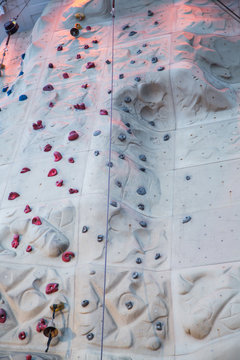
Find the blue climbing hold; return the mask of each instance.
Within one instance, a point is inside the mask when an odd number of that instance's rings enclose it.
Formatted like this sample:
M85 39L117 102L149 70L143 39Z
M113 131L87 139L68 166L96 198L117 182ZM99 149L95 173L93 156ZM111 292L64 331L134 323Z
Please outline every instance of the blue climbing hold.
M24 73L25 72L21 71L20 72L18 76L22 76Z
M25 101L27 99L27 95L24 94L19 96L19 101Z
M2 92L7 92L8 88L8 85L6 88L5 86L2 90Z
M21 57L24 61L25 55L25 54L24 52L21 56Z
M12 89L9 89L7 92L8 97L12 92Z

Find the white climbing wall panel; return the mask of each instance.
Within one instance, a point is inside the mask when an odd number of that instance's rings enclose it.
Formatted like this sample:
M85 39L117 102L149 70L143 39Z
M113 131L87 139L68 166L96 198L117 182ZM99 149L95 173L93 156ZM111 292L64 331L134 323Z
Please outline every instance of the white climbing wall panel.
M32 31L13 35L4 63L6 67L0 80L0 352L0 360L30 360L49 359L100 360L106 232L106 223L109 229L106 286L103 359L108 360L239 360L240 314L240 267L239 244L240 192L239 188L240 170L239 102L240 94L240 24L210 0L162 0L115 1L114 61L112 65L112 31L111 2L106 0L54 0L49 2ZM42 332L51 319L50 304L64 302L64 310L56 315L55 322L60 334L52 342L48 353L44 353L47 341ZM78 21L74 15L80 12L85 13L79 37L73 38L69 31ZM112 116L111 163L108 156L111 112L111 95L113 99ZM239 1L225 0L226 5L240 15ZM110 189L109 218L107 223L108 170L110 166Z

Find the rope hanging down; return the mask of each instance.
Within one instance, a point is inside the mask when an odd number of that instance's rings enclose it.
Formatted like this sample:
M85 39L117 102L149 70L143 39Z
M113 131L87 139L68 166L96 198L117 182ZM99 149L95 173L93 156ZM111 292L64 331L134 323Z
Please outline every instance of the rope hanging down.
M111 141L112 137L112 133L113 111L113 82L114 60L114 37L115 15L115 1L113 0L112 3L112 12L111 10L112 18L112 55L111 78L111 87L110 118L109 141L108 164L109 164L108 169L107 195L107 203L106 226L105 249L104 256L105 254L104 269L104 277L103 292L102 313L102 317L101 340L101 347L100 360L104 359L103 358L104 329L105 315L106 285L107 263L107 248L108 244L109 226L109 214L110 192L110 180L111 168L110 163L111 165L112 151L112 145Z

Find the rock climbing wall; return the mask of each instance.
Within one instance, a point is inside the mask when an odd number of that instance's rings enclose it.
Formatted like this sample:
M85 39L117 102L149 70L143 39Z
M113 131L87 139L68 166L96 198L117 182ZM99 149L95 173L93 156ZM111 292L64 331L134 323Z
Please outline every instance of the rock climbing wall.
M110 0L51 0L31 33L16 33L11 39L0 83L0 360L62 360L100 360L102 332L105 260L107 265L105 295L103 358L109 360L162 359L167 360L239 360L240 317L239 206L240 147L239 110L240 80L240 24L210 0L116 0L114 27ZM49 306L63 302L64 308L56 313L55 323L59 331L45 354L47 339L43 334L53 316ZM70 33L76 22L81 24L79 36L75 38ZM224 0L239 15L239 1ZM84 13L85 19L79 19L79 13Z

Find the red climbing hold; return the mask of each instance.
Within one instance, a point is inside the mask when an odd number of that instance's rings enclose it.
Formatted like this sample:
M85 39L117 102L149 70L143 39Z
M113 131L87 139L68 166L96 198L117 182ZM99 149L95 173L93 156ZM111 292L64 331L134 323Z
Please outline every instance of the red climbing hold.
M58 173L56 169L54 168L50 170L48 174L48 177L52 177L57 175Z
M34 130L38 130L44 128L42 124L42 120L38 120L37 123L33 123L32 125Z
M31 252L32 250L32 246L30 245L28 245L26 249L26 252Z
M62 187L63 183L63 180L58 180L60 181L56 181L56 186L58 187Z
M54 107L54 103L52 102L50 102L49 105L50 108L53 108Z
M32 210L29 205L26 205L25 210L24 208L24 213L28 213L32 211Z
M32 360L32 356L29 354L27 355L26 356L26 360Z
M78 193L78 190L76 189L70 188L69 191L70 194Z
M86 44L85 46L84 44L84 49L88 49L89 47L90 46Z
M70 251L67 251L63 253L62 256L62 260L65 262L70 262L70 261L75 255L74 253Z
M11 245L13 248L17 248L19 245L19 235L18 234L14 234L13 241L12 240Z
M51 151L52 147L50 144L46 144L48 145L45 145L44 150L44 152L48 152Z
M63 46L61 45L60 44L57 48L57 51L62 51L63 50Z
M86 30L89 31L91 30L91 26L86 26Z
M41 219L37 216L32 219L32 224L37 225L41 225L42 224Z
M50 283L46 286L45 293L47 294L51 294L58 291L58 288L59 284L57 283Z
M21 173L25 173L31 171L29 168L25 167L21 170L20 174Z
M89 84L85 84L81 85L82 88L87 89L88 85Z
M79 136L76 131L74 131L74 130L70 132L68 138L69 141L73 141L77 139Z
M77 54L76 57L76 59L81 59L81 55L79 54Z
M84 103L80 103L82 104L78 104L74 105L74 108L78 110L85 110L86 108Z
M26 337L26 333L23 331L19 333L18 336L19 340L24 340Z
M43 318L41 318L36 327L36 331L39 332L43 331L47 326L47 321Z
M93 62L88 62L86 65L87 70L88 69L93 68L95 68L95 63Z
M68 160L69 163L74 163L75 162L73 158L74 157L70 157Z
M7 314L5 310L1 308L0 311L0 323L5 323L7 316Z
M50 91L54 90L54 89L53 85L49 84L48 84L43 87L43 91Z
M108 115L108 111L103 109L100 110L100 115Z
M8 200L13 200L20 196L17 192L10 192L8 198Z
M69 78L69 77L68 73L63 73L63 78L65 79Z
M61 153L56 151L57 152L53 152L55 153L53 154L55 158L55 160L53 161L57 162L61 160L62 158L62 157Z

